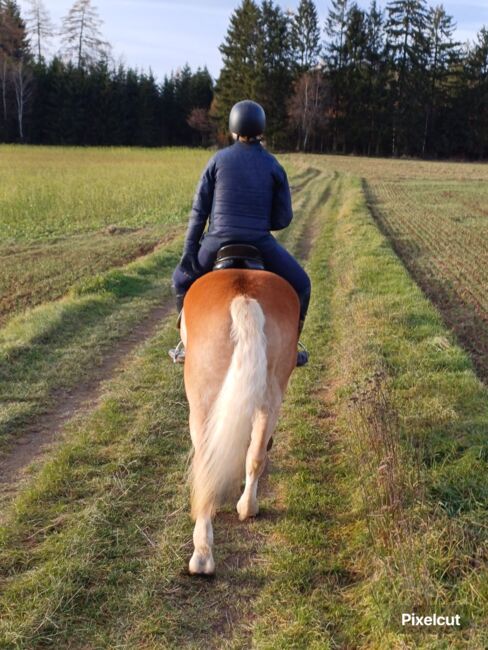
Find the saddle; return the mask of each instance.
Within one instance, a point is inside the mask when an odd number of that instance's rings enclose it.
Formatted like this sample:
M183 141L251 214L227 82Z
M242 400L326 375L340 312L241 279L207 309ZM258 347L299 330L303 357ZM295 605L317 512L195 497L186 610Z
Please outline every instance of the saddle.
M260 251L255 246L244 244L228 244L219 249L213 268L213 270L230 269L266 270L264 264Z

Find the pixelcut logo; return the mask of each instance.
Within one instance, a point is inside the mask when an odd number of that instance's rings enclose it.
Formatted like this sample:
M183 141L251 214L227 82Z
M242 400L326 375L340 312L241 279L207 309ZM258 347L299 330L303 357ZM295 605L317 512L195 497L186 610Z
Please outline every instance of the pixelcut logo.
M414 613L402 613L402 626L420 627L427 626L460 626L460 615L447 616L434 614L429 616L420 616Z

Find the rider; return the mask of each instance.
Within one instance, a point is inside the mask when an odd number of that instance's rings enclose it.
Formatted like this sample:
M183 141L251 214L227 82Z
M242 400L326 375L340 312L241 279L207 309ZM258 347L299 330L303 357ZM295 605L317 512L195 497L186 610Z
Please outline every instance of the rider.
M200 180L194 199L182 257L172 276L178 312L182 310L184 297L191 284L200 276L212 270L219 249L227 243L243 243L255 246L260 251L266 270L276 273L289 282L297 292L300 302L300 333L305 318L310 298L311 287L309 277L290 253L277 242L269 231L285 229L293 218L290 191L286 174L281 165L261 144L266 122L265 113L262 107L254 101L246 100L233 105L229 118L229 129L235 141L233 145L217 152L209 161ZM184 353L180 345L169 353L175 362L184 362ZM308 353L301 349L297 356L297 365L301 366L308 362ZM207 233L203 235L208 219L210 224Z

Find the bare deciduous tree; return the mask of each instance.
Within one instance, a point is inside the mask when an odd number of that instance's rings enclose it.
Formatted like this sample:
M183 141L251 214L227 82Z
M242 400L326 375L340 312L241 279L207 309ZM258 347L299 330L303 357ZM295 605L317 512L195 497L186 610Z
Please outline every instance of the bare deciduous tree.
M215 126L210 117L208 109L196 107L192 109L187 119L187 122L190 127L200 133L202 146L206 146L209 144L211 137L215 132Z
M103 21L99 18L98 11L92 4L90 0L76 0L69 12L62 22L62 52L65 57L71 60L75 60L78 67L82 68L100 59L108 58L111 49L109 43L103 40L100 29Z
M1 88L3 120L7 122L9 105L8 95L13 65L26 56L26 51L28 47L25 32L25 28L21 20L18 8L15 3L0 0L0 82Z
M11 61L11 77L15 95L15 103L17 115L18 130L20 141L24 141L24 118L26 106L31 96L32 84L32 73L26 65L23 59Z
M317 69L303 74L294 84L294 93L289 102L288 111L290 122L296 129L298 133L298 147L306 151L310 144L310 140L322 132L328 121L327 110L330 102L328 86L322 72Z
M42 0L28 0L30 8L27 13L27 18L26 22L29 30L33 37L35 49L37 53L38 62L42 60L42 52L45 46L45 41L52 37L55 31L50 15Z
M8 80L9 62L8 57L0 52L0 79L2 99L3 118L5 122L7 119L7 84Z

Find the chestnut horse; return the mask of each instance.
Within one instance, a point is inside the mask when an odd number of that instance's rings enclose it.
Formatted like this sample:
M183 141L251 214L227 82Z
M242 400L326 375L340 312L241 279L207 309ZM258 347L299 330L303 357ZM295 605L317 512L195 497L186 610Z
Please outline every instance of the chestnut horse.
M289 378L296 364L299 315L299 300L293 288L282 278L270 272L258 270L227 269L211 272L201 277L190 288L185 298L181 327L181 335L186 351L184 371L185 387L190 409L189 425L194 451L191 470L191 508L195 525L193 537L194 552L189 564L191 574L213 574L215 567L212 551L213 541L212 519L218 507L236 494L245 475L245 488L236 506L241 521L258 513L257 492L258 480L266 464L268 444L274 431Z

